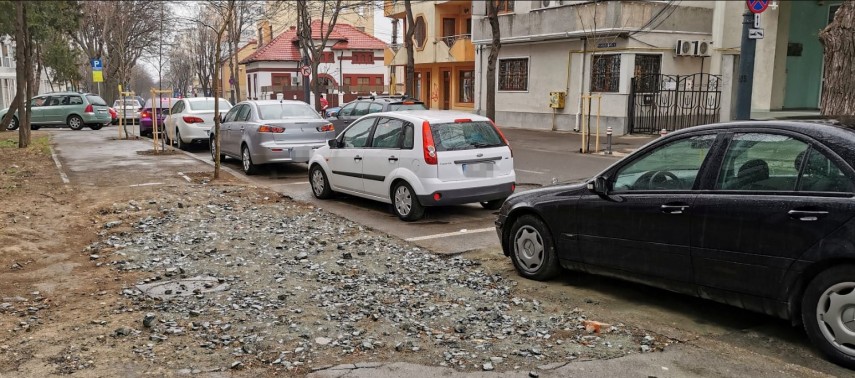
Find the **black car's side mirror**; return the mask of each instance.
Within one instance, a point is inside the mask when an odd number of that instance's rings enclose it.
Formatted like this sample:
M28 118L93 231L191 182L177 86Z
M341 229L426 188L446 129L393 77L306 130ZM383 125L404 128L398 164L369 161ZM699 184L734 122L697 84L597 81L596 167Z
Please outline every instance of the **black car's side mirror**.
M338 147L338 143L337 139L330 139L332 140L328 140L328 144L331 149L334 149Z
M591 181L587 182L587 188L597 194L602 195L608 195L608 186L607 179L602 176L597 176Z

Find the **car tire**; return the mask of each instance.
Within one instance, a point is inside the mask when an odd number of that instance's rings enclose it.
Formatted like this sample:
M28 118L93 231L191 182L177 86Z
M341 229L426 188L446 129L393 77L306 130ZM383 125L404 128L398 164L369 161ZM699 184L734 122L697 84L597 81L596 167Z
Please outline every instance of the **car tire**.
M188 147L188 145L182 141L179 130L176 127L175 132L175 146L180 150L186 150Z
M76 130L81 130L84 126L84 122L83 120L80 116L76 115L72 115L67 118L67 125L73 130L78 131Z
M13 131L11 130L16 130L18 127L19 126L17 117L13 116L10 121L6 128L6 130Z
M816 276L808 285L802 298L802 320L807 334L814 345L833 362L850 369L855 369L855 335L855 322L844 323L844 317L852 318L855 307L855 278L852 274L855 269L854 265L842 265L827 269ZM836 300L831 299L836 296Z
M501 208L506 199L502 198L504 199L500 199L483 202L480 202L480 204L484 209L491 210L497 210Z
M258 172L258 168L252 161L250 152L248 146L243 145L241 150L241 154L242 166L244 171L246 175L253 175Z
M39 130L42 127L39 125L31 125L30 128L33 131Z
M412 188L408 183L401 181L394 186L391 192L392 210L402 220L409 222L419 220L424 216L425 210L424 206L419 201L415 193Z
M334 193L330 186L328 177L321 166L316 164L311 167L309 174L310 185L314 196L319 199L328 199L332 197Z
M211 154L212 161L216 161L216 153L215 140L215 136L212 135L209 140L209 147ZM224 154L220 154L220 163L224 162L227 158L228 157Z
M547 226L538 216L527 214L518 218L512 225L508 239L510 254L513 264L520 275L526 278L539 281L546 281L556 276L561 270L553 239Z
M92 124L94 125L89 125L90 129L95 130L99 130L104 126L100 124Z

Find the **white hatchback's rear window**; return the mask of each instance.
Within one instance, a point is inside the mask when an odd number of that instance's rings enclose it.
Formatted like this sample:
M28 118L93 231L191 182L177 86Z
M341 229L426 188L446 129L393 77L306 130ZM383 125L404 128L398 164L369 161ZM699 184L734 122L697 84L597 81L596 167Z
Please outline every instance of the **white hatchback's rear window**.
M430 125L435 145L437 151L447 151L497 147L505 145L504 141L492 124L486 121L469 121L463 122L436 124Z

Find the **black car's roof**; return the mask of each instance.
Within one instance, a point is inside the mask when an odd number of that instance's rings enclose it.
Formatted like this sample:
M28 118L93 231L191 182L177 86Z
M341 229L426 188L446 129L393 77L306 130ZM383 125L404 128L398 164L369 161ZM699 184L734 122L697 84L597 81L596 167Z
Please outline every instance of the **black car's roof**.
M835 118L824 118L789 120L784 119L778 120L750 121L739 121L698 126L676 131L672 134L679 134L711 129L737 128L755 128L759 127L779 129L802 133L820 139L824 137L837 137L849 139L855 141L855 117L837 117Z

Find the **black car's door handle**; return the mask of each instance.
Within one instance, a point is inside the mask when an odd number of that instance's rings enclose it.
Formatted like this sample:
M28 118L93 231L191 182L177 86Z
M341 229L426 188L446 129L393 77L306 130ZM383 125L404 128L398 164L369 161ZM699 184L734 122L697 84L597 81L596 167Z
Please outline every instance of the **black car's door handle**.
M668 204L664 204L660 206L661 212L669 214L683 214L684 211L690 207L686 204L678 203L670 203Z
M392 162L393 161L398 161L398 158L394 156L390 156L388 159L388 161Z
M829 211L817 210L791 210L787 212L791 218L796 219L802 221L814 221L829 214Z
M361 156L357 155L354 158L354 160L360 160L360 162L363 158Z

